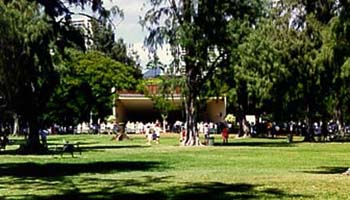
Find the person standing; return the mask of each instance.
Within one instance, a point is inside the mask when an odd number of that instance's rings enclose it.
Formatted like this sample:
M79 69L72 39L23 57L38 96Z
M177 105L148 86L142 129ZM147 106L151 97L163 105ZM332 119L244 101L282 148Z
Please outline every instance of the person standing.
M203 126L204 126L203 130L204 134L205 144L208 145L209 141L209 126L207 122L205 122Z
M222 136L223 144L227 144L228 142L228 136L229 138L228 130L226 126L224 126L222 130Z
M147 123L145 126L145 134L148 146L149 145L151 145L152 137L153 137L152 134L153 134L150 126L150 123Z
M44 129L40 129L39 131L42 143L43 146L46 147L47 147L47 139L48 131L45 127Z
M160 138L160 130L161 132L160 124L158 123L156 123L154 131L156 143L159 144Z

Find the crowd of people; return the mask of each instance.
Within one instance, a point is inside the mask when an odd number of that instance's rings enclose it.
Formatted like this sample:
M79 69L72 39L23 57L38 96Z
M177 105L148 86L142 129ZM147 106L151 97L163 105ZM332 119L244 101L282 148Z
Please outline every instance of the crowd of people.
M311 127L305 122L292 122L278 123L271 121L262 121L257 124L246 121L243 125L242 129L239 129L239 124L229 124L225 122L218 123L201 121L196 124L196 127L192 127L199 134L197 135L204 139L201 144L210 144L210 139L213 139L212 134L221 134L222 144L228 144L229 134L233 132L238 133L238 137L246 135L254 137L275 137L280 134L285 134L288 140L292 141L294 135L309 137L313 140L324 141L331 141L345 138L350 139L350 126L342 125L338 122L333 121L323 122L322 121L311 123ZM130 121L124 124L114 121L99 123L98 124L84 123L79 124L75 127L63 127L56 125L50 127L39 129L39 135L44 146L47 146L47 136L52 134L69 133L104 133L113 134L116 138L120 139L120 135L124 135L128 138L127 134L144 134L146 139L147 144L152 144L152 142L159 144L161 133L178 133L180 142L187 139L187 123L180 121L176 121L172 124L165 122L162 123L158 120L146 123L139 121L134 122ZM2 130L0 136L0 147L4 148L8 142L7 136L10 134L11 130ZM25 128L20 132L27 136L27 129L29 128ZM236 127L233 129L230 125Z
M163 125L157 120L154 122L150 122L146 123L140 122L134 122L128 121L125 125L125 132L129 134L145 134L149 145L152 141L156 141L156 143L159 143L160 133L163 132L163 133L168 132L178 133L181 141L185 139L186 133L187 128L186 123L180 121L176 121L171 125L167 124ZM222 140L223 144L228 143L229 134L229 130L227 125L223 123L205 122L198 122L196 126L198 133L204 137L204 143L207 144L211 134L215 134L222 133Z
M161 123L157 120L154 122L149 122L144 124L143 122L132 122L128 121L125 126L125 131L126 133L145 134L146 140L147 140L147 144L151 145L151 141L155 141L158 145L160 141L160 133L163 132L165 133L167 130L161 128Z
M257 124L253 123L247 123L243 124L243 128L245 128L244 133L250 135L254 137L270 137L274 138L278 135L294 135L303 136L311 141L316 139L322 141L332 141L338 139L343 139L350 138L350 126L331 120L329 121L315 121L309 125L306 121L293 122L293 121L278 123L271 121L263 121Z

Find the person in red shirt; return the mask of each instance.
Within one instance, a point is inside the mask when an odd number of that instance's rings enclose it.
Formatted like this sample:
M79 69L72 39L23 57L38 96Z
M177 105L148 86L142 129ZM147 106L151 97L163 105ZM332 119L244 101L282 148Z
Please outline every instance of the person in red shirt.
M228 132L228 128L227 127L223 127L222 132L222 136L223 144L227 144L228 142L228 136L229 136Z

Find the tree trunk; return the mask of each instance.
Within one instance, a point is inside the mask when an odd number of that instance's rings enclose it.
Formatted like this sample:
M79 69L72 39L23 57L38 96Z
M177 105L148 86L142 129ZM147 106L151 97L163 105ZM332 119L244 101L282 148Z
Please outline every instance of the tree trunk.
M29 132L26 144L25 145L21 145L18 151L21 154L40 154L47 153L47 147L46 147L40 143L39 132L39 126L38 120L37 122L38 117L32 116L30 120L29 121Z
M201 145L199 138L198 132L196 126L196 115L195 101L197 97L197 95L193 92L191 93L190 91L190 93L186 99L185 107L186 113L186 133L185 138L182 142L182 145L185 146L197 146Z
M166 126L167 120L166 122L168 115L166 114L161 114L161 115L163 122L163 133L166 133Z
M307 114L306 117L307 131L305 136L304 139L305 142L313 142L315 141L313 132L314 133L312 121L312 118L310 110L310 106L311 105L307 104L306 111Z
M198 58L198 49L196 49L196 45L197 45L196 41L197 37L193 37L193 35L189 35L194 41L183 46L184 51L185 49L185 54L184 58L186 75L186 84L188 91L186 98L185 106L186 114L186 134L184 139L181 145L190 146L199 146L200 144L198 132L196 126L197 121L196 118L196 103L199 92L198 90L203 86L199 78L202 73L201 68L203 67L202 64L208 64L206 63L201 63L197 62L198 60L193 58ZM183 10L184 22L182 23L189 24L193 24L193 17L192 12L194 2L190 0L183 0ZM199 6L197 10L202 10Z
M13 119L14 121L12 134L15 135L17 135L19 132L19 119L17 113L14 113L13 115Z
M243 126L244 121L245 121L243 116L239 116L238 118L239 118L238 122L239 120L239 125L238 136L240 137L244 136L244 127L243 129L244 125Z
M246 125L245 123L247 122L246 119L246 114L248 107L248 100L247 85L245 81L239 81L238 90L238 113L239 125L239 129L238 136L241 137L246 135L247 134L245 129Z
M346 136L345 135L345 133L344 133L342 125L343 125L343 116L341 108L342 107L338 105L335 111L335 121L338 127L339 132L339 136L342 137Z

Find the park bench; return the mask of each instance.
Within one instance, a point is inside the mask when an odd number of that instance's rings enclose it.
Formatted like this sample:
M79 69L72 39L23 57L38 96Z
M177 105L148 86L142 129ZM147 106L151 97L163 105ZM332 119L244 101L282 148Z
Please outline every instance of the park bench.
M9 145L9 139L8 141L7 137L2 137L4 138L0 138L0 150L5 150L7 145L8 143Z
M69 141L65 141L62 147L58 148L56 145L56 151L60 152L61 156L62 157L64 153L68 153L71 154L72 157L74 157L74 152L79 152L79 155L83 154L82 153L79 142L71 143Z
M0 151L3 150L7 149L6 148L6 145L8 144L4 143L6 142L0 141Z

